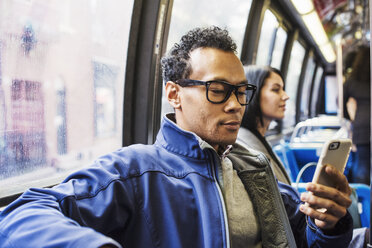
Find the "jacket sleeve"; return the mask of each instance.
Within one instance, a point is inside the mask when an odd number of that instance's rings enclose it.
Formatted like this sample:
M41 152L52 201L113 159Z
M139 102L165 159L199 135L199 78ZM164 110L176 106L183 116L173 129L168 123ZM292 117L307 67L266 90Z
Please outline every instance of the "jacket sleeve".
M321 229L317 227L313 221L309 217L306 221L307 217L299 210L300 200L299 193L294 188L289 185L278 182L279 187L285 207L286 207L287 212L293 233L296 240L297 247L339 247L337 248L347 247L352 238L353 226L351 215L348 213L339 221L335 228L335 232L330 235L325 234Z
M74 173L58 186L48 189L42 189L32 188L25 192L22 196L12 203L0 213L0 247L95 247L99 247L105 244L110 244L117 247L122 247L114 239L110 238L115 236L116 231L124 226L128 219L129 214L134 207L133 188L128 187L118 171L121 167L120 162L109 156L98 161L90 168Z

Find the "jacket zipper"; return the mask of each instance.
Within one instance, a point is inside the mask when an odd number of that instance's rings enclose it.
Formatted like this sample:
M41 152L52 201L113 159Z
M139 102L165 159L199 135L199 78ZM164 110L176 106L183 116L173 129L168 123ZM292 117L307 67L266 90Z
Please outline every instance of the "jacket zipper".
M212 166L212 173L214 181L214 183L216 187L218 192L218 196L220 200L221 206L222 204L223 216L225 225L226 243L226 247L229 248L230 248L230 238L228 222L227 213L224 200L223 195L216 176L216 167L215 158L211 151L208 151L211 158Z

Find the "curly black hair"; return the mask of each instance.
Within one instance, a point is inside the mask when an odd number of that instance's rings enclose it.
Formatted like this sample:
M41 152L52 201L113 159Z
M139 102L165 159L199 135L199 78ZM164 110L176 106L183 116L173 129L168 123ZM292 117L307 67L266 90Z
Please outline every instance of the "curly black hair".
M237 46L236 44L229 35L228 31L215 26L213 26L206 28L196 28L192 30L187 33L181 38L180 42L175 44L166 56L161 59L162 73L163 78L164 82L171 81L175 81L179 79L187 78L191 73L192 68L189 62L190 57L190 53L194 50L202 47L215 48L220 49L224 51L236 53Z

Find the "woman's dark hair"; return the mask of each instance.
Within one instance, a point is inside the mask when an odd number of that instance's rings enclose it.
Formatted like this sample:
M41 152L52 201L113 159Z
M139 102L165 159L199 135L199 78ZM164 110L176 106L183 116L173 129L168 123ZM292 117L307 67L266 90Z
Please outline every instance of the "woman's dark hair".
M236 44L229 35L228 31L215 26L205 28L196 28L190 31L186 35L182 36L180 42L175 44L166 56L161 59L162 73L163 79L165 82L170 81L175 81L179 79L187 78L191 73L192 68L189 62L190 57L190 53L194 50L201 47L216 48L224 51L236 53L237 46Z
M260 105L260 97L261 91L266 79L270 76L270 73L275 73L279 75L282 79L284 81L283 77L281 73L278 69L267 66L261 66L251 65L245 68L246 76L248 83L253 84L257 87L256 93L250 103L246 109L243 119L242 123L242 127L252 130L256 130L259 122L262 126L263 124L262 113Z
M363 82L370 83L370 47L368 46L361 46L357 51L353 62L352 69L350 77L351 78L358 81Z

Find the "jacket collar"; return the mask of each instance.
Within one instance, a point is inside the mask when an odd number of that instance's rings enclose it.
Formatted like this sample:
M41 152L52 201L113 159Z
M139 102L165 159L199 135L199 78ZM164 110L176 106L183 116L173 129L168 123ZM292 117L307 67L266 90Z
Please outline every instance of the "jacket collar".
M192 158L201 159L205 159L205 154L202 150L208 148L215 150L210 145L195 134L191 132L184 130L178 126L175 122L175 114L167 114L163 118L156 142L169 151L180 155Z
M170 151L184 156L201 159L205 159L204 149L210 149L214 151L218 154L220 158L226 157L230 152L233 146L220 147L218 151L217 151L208 143L202 139L197 135L193 132L187 131L179 127L176 123L175 114L173 113L169 113L163 117L160 130L157 136L156 144L158 143L165 148Z

